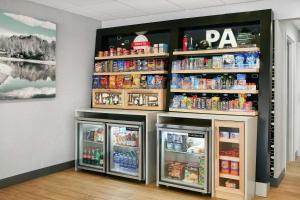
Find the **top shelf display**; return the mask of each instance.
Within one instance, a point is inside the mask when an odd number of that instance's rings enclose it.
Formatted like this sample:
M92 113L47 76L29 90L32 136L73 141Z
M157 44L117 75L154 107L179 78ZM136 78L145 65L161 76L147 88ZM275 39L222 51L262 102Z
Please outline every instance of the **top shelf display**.
M126 59L143 58L160 58L169 57L169 53L148 53L144 54L128 55L112 56L107 56L95 57L95 60L109 60Z
M258 47L249 47L247 48L233 48L215 49L200 50L182 51L174 51L173 54L174 55L190 56L195 55L215 55L229 53L247 52L256 52L260 51L260 48Z

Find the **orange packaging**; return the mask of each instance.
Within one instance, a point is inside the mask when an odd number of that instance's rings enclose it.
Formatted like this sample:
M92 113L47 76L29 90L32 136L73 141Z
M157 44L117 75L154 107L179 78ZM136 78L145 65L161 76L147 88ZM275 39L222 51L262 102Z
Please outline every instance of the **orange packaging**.
M230 161L225 160L221 160L221 173L228 174L229 174L230 170Z
M231 161L230 167L231 165L230 170L230 174L235 175L237 175L238 177L239 173L239 162L237 162Z

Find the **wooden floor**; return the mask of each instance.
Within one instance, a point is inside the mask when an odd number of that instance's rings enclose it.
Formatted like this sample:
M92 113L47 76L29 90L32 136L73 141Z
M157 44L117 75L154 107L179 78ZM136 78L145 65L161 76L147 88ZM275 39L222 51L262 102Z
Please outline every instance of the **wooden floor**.
M199 200L212 199L208 197L194 193L163 187L158 188L154 185L145 186L144 184L128 181L124 179L120 180L116 178L106 177L80 171L81 172L75 172L72 170L65 171L40 178L0 190L0 200ZM294 163L290 163L288 167L286 176L279 188L272 188L270 194L269 198L257 198L255 199L290 200L300 200L300 158L298 161Z

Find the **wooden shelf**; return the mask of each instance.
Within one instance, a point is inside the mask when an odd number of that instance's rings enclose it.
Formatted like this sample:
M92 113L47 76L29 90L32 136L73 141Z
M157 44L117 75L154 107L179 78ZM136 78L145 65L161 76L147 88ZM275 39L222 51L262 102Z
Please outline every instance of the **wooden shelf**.
M137 74L168 74L168 71L162 70L158 70L156 71L137 71L121 72L106 72L94 73L94 75L122 75Z
M260 51L260 48L256 47L251 47L247 48L233 48L215 49L202 50L186 51L175 51L174 50L173 55L199 55L216 54L232 53L239 52L251 52Z
M239 144L240 143L239 139L230 139L222 138L220 137L219 141L225 143L232 143Z
M222 156L219 156L219 159L222 160L226 160L238 162L240 161L240 158L238 157Z
M215 74L222 73L259 73L259 68L225 68L216 68L214 69L208 69L190 70L172 70L172 73L183 74L212 74L217 73Z
M169 55L169 53L154 53L150 54L144 54L130 55L114 56L107 56L99 57L95 57L95 60L110 60L123 59L127 60L125 59L140 58L147 58L164 57L168 57Z
M185 93L210 93L227 94L258 94L258 90L232 90L234 89L230 90L203 90L187 89L173 89L169 90L172 92Z
M219 177L229 179L236 180L240 180L240 177L236 175L226 174L221 173L220 172Z
M178 112L193 113L208 114L212 114L229 115L247 116L257 116L259 112L255 111L248 112L244 111L221 111L209 110L191 109L172 108L171 109L170 107L169 111Z

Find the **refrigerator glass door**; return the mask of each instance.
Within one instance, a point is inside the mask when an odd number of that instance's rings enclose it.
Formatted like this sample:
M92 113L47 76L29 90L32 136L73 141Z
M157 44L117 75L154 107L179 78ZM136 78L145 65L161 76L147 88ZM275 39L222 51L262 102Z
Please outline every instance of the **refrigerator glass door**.
M176 185L180 185L184 187L193 188L201 190L207 190L207 151L207 138L205 137L205 133L183 130L162 129L160 132L160 146L161 150L160 175L160 181L161 181Z
M135 179L142 180L142 168L143 170L142 161L142 126L113 124L108 124L109 144L108 150L109 154L108 162L109 164L108 173L121 176Z
M89 169L93 169L96 171L104 171L105 161L105 124L96 122L78 122L78 139L79 137L78 144L78 167Z

